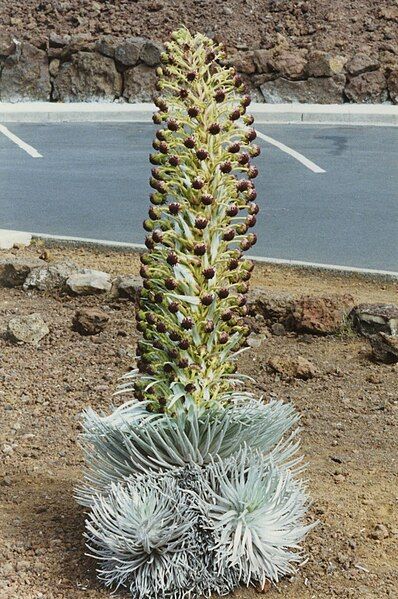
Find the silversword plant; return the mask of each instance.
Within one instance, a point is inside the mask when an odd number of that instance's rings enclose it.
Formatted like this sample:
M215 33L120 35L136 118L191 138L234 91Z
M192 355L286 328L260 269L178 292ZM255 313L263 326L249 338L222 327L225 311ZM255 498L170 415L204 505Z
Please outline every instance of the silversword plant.
M98 574L108 587L129 589L133 597L174 599L225 594L242 584L264 586L267 581L276 582L302 560L299 543L310 527L303 524L307 499L298 477L301 467L297 456L297 416L292 406L275 400L265 404L239 388L246 379L236 370L236 359L245 348L249 330L245 323L248 282L254 265L242 255L256 243L254 228L258 209L253 181L258 174L253 159L260 154L252 117L246 112L250 102L239 74L220 65L225 58L222 48L204 36L182 29L173 34L160 66L154 121L158 126L150 160L153 168L150 184L153 189L148 218L144 222L147 252L140 257L143 287L137 312L137 329L143 334L137 349L137 369L127 374L117 392L134 396L108 416L85 411L82 440L86 463L84 481L76 496L87 509L86 534L91 554L99 561Z

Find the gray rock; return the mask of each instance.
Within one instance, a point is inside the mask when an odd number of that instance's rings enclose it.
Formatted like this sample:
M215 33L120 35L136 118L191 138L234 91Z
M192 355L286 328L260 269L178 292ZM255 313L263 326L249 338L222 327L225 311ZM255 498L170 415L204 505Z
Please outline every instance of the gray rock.
M46 265L34 269L29 273L23 285L23 289L25 290L33 288L42 291L49 291L64 287L66 280L74 273L78 272L79 270L76 264L71 261Z
M48 64L48 60L46 52L37 48L29 43L24 42L15 53L9 56L5 60L1 75L1 101L41 100L46 101L50 99L51 88Z
M142 280L138 277L126 275L119 275L113 280L112 284L112 288L111 292L113 297L126 298L135 301L138 299L139 294L142 287Z
M1 31L0 34L0 57L7 57L13 54L16 50L16 45L12 35L9 33Z
M27 316L20 316L12 318L8 323L7 333L14 342L22 342L37 345L41 339L49 333L49 329L40 314L34 313Z
M136 65L138 66L127 69L124 74L124 87L123 96L130 102L147 102L152 100L154 96L156 80L157 80L155 69L143 64Z
M283 324L279 322L276 322L272 324L271 329L272 334L276 336L282 336L286 334L286 330Z
M112 286L110 276L108 273L92 269L82 269L80 273L72 274L66 281L66 288L72 293L78 295L82 295L99 294L109 292Z
M82 51L72 55L70 62L65 62L61 64L57 77L54 80L54 87L53 98L62 101L87 101L91 99L100 99L112 101L116 98L120 96L122 89L122 78L116 69L114 61L110 58L94 52L86 52Z
M329 53L321 51L312 51L307 58L307 66L306 71L309 77L329 77L342 74L347 60L345 57L337 55L332 55Z
M53 31L53 32L50 33L49 39L49 43L50 47L57 48L62 48L66 46L71 40L71 36L69 35L60 35Z
M355 55L347 62L346 67L347 72L352 76L357 76L363 73L377 70L381 66L378 60L374 59L363 53L359 53Z
M0 286L7 287L17 287L23 285L27 277L33 269L41 267L46 264L43 260L32 258L19 258L13 255L11 255L0 258Z
M110 35L111 36L106 36L98 40L95 47L98 52L103 55L109 57L114 58L116 46L118 45L118 41L115 37Z
M98 334L104 330L109 320L109 315L103 310L96 308L83 308L76 311L73 320L73 328L82 335L94 335Z
M398 104L398 68L391 72L388 78L387 83L389 94L391 100L394 104Z
M381 71L374 71L370 72L366 72L352 78L347 84L345 88L345 94L349 100L355 103L380 103L386 101L388 96L386 79L384 75Z
M294 301L293 295L286 293L276 293L264 288L259 287L251 290L248 295L248 306L251 313L256 314L260 314L265 320L269 324L276 322L284 323L290 314Z
M139 61L141 52L146 42L145 38L138 37L128 39L116 47L114 54L115 59L123 65L128 66L132 66L136 65Z
M155 41L147 40L141 48L140 55L140 60L149 66L157 66L160 62L160 56L164 49L163 45Z
M266 102L271 103L289 102L331 104L343 102L343 93L345 82L344 74L339 76L325 78L315 77L300 81L292 81L281 78L271 81L266 82L260 85L260 89Z
M362 335L367 336L382 332L391 335L398 336L398 306L393 304L361 304L353 309L350 315L352 319L354 328Z

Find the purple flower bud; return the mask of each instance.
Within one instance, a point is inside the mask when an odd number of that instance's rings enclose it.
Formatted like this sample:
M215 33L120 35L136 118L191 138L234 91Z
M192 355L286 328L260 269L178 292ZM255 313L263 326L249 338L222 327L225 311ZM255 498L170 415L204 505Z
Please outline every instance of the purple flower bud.
M142 278L148 278L149 276L149 274L146 266L141 266L139 273Z
M245 134L245 139L249 142L253 141L257 136L257 134L255 130L253 129L249 129Z
M208 221L206 218L202 217L196 217L195 222L195 227L200 230L201 230L205 229L208 223Z
M233 240L235 236L235 230L231 228L224 232L223 236L223 240L228 242Z
M220 167L219 167L222 173L230 173L232 169L232 163L229 161L225 161L220 164Z
M205 323L204 329L206 333L211 333L214 329L214 322L210 320L207 320Z
M197 256L202 256L206 253L207 249L207 247L205 243L196 243L194 247L194 254Z
M176 280L170 277L165 279L165 285L168 290L175 290L177 286L177 284Z
M231 258L228 263L228 269L230 270L234 270L239 267L239 262L237 259L233 258Z
M172 203L171 202L168 208L169 209L169 213L173 215L177 215L179 212L181 208L181 206L179 203L175 202Z
M229 290L225 287L221 288L220 288L218 292L218 297L221 299L226 299L229 295Z
M158 321L156 325L156 329L159 333L163 334L166 333L167 329L166 325L161 321Z
M250 156L254 158L255 157L259 156L261 152L261 149L258 145L254 144L253 144L249 149Z
M252 246L256 244L257 242L257 235L254 233L250 233L247 237L251 245Z
M245 238L241 240L240 245L240 246L243 251L246 251L250 249L251 245L250 241L246 238Z
M218 340L220 344L226 344L228 342L229 338L229 337L228 333L224 332L221 332Z
M190 317L186 317L182 320L181 324L182 328L186 330L188 330L192 329L193 325L194 324L192 319Z
M145 240L145 244L148 249L151 250L154 248L154 243L151 237L149 236L147 236Z
M230 321L233 315L231 311L232 310L225 310L221 315L221 317L222 321L226 322Z
M195 139L193 136L189 136L191 137L187 137L184 141L184 144L186 147L191 149L195 147Z
M188 339L181 339L179 343L179 345L180 349L184 350L188 350L190 345Z
M218 89L215 91L214 98L217 103L220 103L224 101L226 96L225 91L222 89Z
M157 293L154 295L154 299L155 303L160 304L162 304L163 300L163 295L161 293Z
M152 117L152 120L154 124L161 124L163 119L162 118L161 114L157 113L154 113Z
M235 217L238 214L239 210L238 206L236 204L232 204L234 205L229 206L226 212L227 216L231 217Z
M177 349L175 348L171 348L167 353L170 358L170 359L174 360L178 357L179 353Z
M233 153L238 153L240 150L240 144L237 142L233 142L235 143L230 144L228 148L227 147L228 152Z
M181 336L178 332L174 331L170 331L172 332L169 332L169 336L172 341L176 342L180 342L181 340Z
M173 372L174 369L172 364L167 362L163 365L163 369L165 373L169 373Z
M167 257L167 262L170 266L174 266L179 262L177 254L173 252L170 252Z
M245 221L244 223L240 223L236 225L236 231L238 235L243 235L247 232L248 228L248 226Z
M243 165L248 163L250 159L250 157L248 153L246 152L244 152L238 156L238 160L239 164Z
M214 278L215 274L215 270L213 267L209 267L205 269L202 272L203 275L206 280L210 280L210 279Z
M208 130L210 134L215 135L221 132L221 128L219 124L219 123L214 122L216 123L212 123L209 127Z
M173 301L169 303L168 308L171 313L176 314L179 310L179 305L177 302Z
M168 153L169 149L169 147L167 143L165 142L160 142L158 148L161 153L166 154Z
M239 307L245 306L247 302L247 298L243 295L238 295L237 298L237 303Z
M254 227L256 223L257 220L255 215L249 215L246 219L246 223L248 226L249 227Z
M178 367L180 368L184 368L188 367L189 363L189 360L186 358L181 358L178 363Z
M202 189L205 183L203 179L198 177L192 181L192 187L197 190Z
M208 293L210 294L204 294L201 298L201 303L205 306L210 306L212 303L214 298L212 294Z
M233 121L237 121L241 116L241 110L237 108L236 107L229 115L229 120Z
M163 232L159 229L155 229L152 234L152 238L155 243L162 243L163 239Z
M187 383L184 388L187 393L190 393L194 391L195 389L195 385L192 383Z
M251 101L251 97L248 95L246 95L242 97L241 102L242 106L247 107L250 105Z
M257 177L258 175L258 170L256 166L254 165L252 165L248 168L247 173L249 178L252 179Z
M248 126L252 125L254 123L254 119L253 115L250 115L248 114L244 116L243 119L244 124Z
M238 191L245 191L250 188L248 187L250 186L249 181L245 179L240 179L242 180L238 180L236 184L236 187Z
M203 205L208 206L214 203L214 198L212 195L208 194L205 194L201 196L201 201Z
M166 112L167 112L168 108L166 101L162 98L160 97L158 97L154 99L154 103L161 111Z
M208 158L209 156L208 150L201 148L196 151L196 155L199 160L204 160Z
M192 118L194 118L198 116L200 112L199 108L195 106L191 106L193 107L189 107L187 113L188 111L188 115Z
M242 77L238 74L236 74L233 79L233 83L235 87L239 87L242 86L243 82L243 81Z
M156 319L154 315L152 313L148 312L146 315L146 319L147 323L151 325L155 325L156 323Z
M180 126L176 119L172 118L171 118L167 120L167 127L170 131L174 131L174 132L178 130Z
M191 82L194 81L197 76L197 72L195 71L190 71L192 72L188 72L186 76L187 81Z
M166 135L164 129L160 129L156 131L156 138L160 141L165 141L166 139Z
M208 64L212 62L215 58L216 56L214 51L209 51L206 55L205 62Z
M173 155L169 157L169 161L168 159L170 165L175 167L180 163L180 159L177 155Z
M160 218L160 214L159 210L158 210L152 206L149 209L148 213L151 220L154 221L158 220Z
M251 201L256 199L257 197L257 193L255 189L253 188L252 188L248 191L247 198L247 199Z
M182 100L188 97L189 93L187 89L183 88L181 88L178 93L178 94Z

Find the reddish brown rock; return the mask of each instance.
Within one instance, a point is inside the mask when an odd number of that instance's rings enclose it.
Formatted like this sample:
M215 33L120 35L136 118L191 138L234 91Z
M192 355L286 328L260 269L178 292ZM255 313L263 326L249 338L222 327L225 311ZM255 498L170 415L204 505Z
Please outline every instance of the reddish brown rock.
M379 61L363 53L359 53L355 55L347 62L346 67L347 72L352 76L357 76L362 74L366 72L370 72L379 69L380 65Z
M12 35L9 33L1 31L0 34L0 57L7 57L13 54L16 50L16 45Z
M275 322L285 323L291 311L294 303L293 295L286 293L279 293L273 292L265 288L259 288L254 288L249 292L248 299L248 306L251 314L255 315L259 314L265 319L268 324L277 323Z
M50 99L51 88L47 56L45 51L39 49L28 43L24 42L23 44L17 47L15 53L6 58L1 74L0 96L2 101L38 100L42 100L46 101Z
M274 55L269 61L269 65L272 71L273 71L279 76L286 78L290 80L294 80L302 78L304 74L307 62L305 57L298 51L293 52L286 50L282 50Z
M345 88L345 94L350 101L357 103L375 103L384 102L387 98L387 83L384 74L380 71L372 71L353 77L347 84Z
M289 319L289 324L292 329L297 332L323 335L336 333L343 327L347 320L348 315L354 306L354 298L348 294L343 295L317 296L305 296L295 301Z
M309 77L329 77L342 74L347 60L345 57L338 55L332 55L329 53L321 51L314 51L308 54L306 71Z
M101 309L95 308L83 308L76 311L73 320L73 329L80 333L82 335L96 335L103 331L109 320L109 315Z
M317 369L312 362L300 356L296 357L274 356L268 360L268 365L276 372L288 378L296 378L306 380L313 378L319 374Z

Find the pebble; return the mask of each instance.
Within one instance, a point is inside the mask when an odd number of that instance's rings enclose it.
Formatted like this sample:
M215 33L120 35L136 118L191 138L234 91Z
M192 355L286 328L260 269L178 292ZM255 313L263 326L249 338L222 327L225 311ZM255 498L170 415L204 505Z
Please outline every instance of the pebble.
M340 484L345 482L346 478L345 475L341 474L338 474L334 476L334 481L336 484Z
M389 533L388 529L384 524L380 523L375 526L373 530L370 534L370 538L374 539L375 540L382 540L389 537Z

